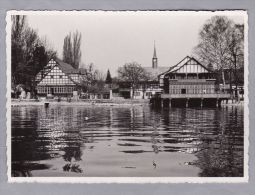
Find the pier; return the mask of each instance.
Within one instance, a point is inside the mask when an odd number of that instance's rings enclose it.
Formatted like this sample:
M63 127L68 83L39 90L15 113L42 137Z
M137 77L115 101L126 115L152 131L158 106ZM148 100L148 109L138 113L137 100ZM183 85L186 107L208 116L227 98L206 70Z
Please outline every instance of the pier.
M214 93L216 94L162 94L161 97L156 97L151 99L151 103L153 106L168 107L202 107L221 107L221 103L223 100L227 102L231 99L231 95L229 94L220 93L220 94Z

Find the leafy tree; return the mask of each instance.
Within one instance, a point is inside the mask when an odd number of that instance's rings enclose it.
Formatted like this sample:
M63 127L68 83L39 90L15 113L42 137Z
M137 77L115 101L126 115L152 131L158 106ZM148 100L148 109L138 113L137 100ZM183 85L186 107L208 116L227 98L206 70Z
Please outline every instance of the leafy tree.
M64 38L63 53L63 61L67 63L72 65L75 69L78 69L80 64L81 58L81 48L80 50L81 42L81 32L80 34L77 30L76 32L71 34L71 33Z
M12 54L11 52L12 80L12 88L15 89L17 84L23 84L26 88L31 90L32 93L35 88L34 77L38 73L51 57L56 56L56 52L52 50L46 48L43 43L40 39L36 31L29 27L27 23L27 19L26 16L16 15L11 17L12 23L11 38L11 46Z
M105 82L107 84L111 84L112 82L112 78L109 70L108 68L107 75Z
M141 65L136 62L132 62L130 63L126 63L122 68L121 66L118 70L118 74L119 80L124 81L131 83L131 85L133 92L132 98L134 97L134 93L135 89L139 86L139 82L148 80L149 79L149 75L148 74L141 66Z

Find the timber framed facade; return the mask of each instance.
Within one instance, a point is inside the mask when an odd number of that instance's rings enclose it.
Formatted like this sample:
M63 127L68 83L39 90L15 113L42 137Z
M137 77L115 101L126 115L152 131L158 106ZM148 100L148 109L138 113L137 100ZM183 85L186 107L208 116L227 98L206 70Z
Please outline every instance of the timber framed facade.
M163 90L163 94L161 96L163 103L167 102L171 108L172 105L179 104L185 105L187 107L192 104L204 106L205 102L208 106L210 104L220 106L221 100L227 100L230 98L230 94L224 94L219 92L214 73L195 59L195 58L187 56L181 61L176 65L169 68L169 70L163 73L158 76L160 86Z
M74 92L74 91L78 91L80 87L80 83L84 76L84 70L80 69L75 69L69 64L65 63L60 60L56 59L51 59L45 67L37 74L35 79L37 84L37 95L40 96L62 96L66 97L73 96Z

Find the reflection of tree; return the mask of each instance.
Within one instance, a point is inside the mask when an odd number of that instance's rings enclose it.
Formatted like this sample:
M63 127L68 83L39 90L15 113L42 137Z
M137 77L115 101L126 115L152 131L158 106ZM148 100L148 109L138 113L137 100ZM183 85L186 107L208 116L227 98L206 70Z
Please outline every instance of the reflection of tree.
M11 159L12 163L12 174L14 177L19 176L32 176L31 171L36 170L47 169L51 166L45 164L37 163L31 163L31 161L38 161L45 160L51 158L53 154L50 154L49 149L46 147L48 143L47 141L41 142L37 131L38 127L38 117L40 116L38 112L38 108L19 107L17 108L12 108L12 147L11 151L12 155Z
M47 109L39 107L18 107L12 110L12 174L15 176L32 176L30 171L44 169L50 169L49 165L42 164L34 161L40 161L58 157L60 156L60 151L64 151L64 160L71 164L70 171L77 172L81 172L78 165L73 162L81 161L83 143L84 139L80 132L84 124L84 117L81 112L77 112L77 108L67 107L68 108L55 107L51 107ZM69 170L67 165L66 170Z
M20 162L16 162L12 163L12 176L15 177L30 177L32 176L31 171L34 170L39 170L48 169L51 167L48 165L36 163L31 163L27 161L18 161Z
M232 108L212 109L184 109L172 108L169 110L165 110L161 111L165 134L160 133L163 138L165 151L172 152L178 152L176 151L195 154L198 160L191 162L186 162L186 165L191 165L199 167L201 169L200 176L205 176L209 177L216 176L243 176L243 111L241 108L233 107ZM183 144L183 146L179 148L177 144Z
M69 108L66 110L66 114L68 117L67 127L75 127L75 129L70 128L65 137L66 141L66 145L63 149L65 153L63 156L63 159L68 162L68 163L63 166L63 171L68 172L72 172L81 173L83 172L79 165L75 162L81 161L82 151L81 149L83 145L82 138L80 131L81 128L83 123L81 122L83 121L81 113L77 112L76 108ZM72 131L69 130L72 129Z
M70 163L65 164L63 167L63 171L69 172L69 171L78 173L82 173L83 172L79 165L73 162L77 162L82 160L81 158L82 154L81 147L81 143L79 143L75 145L77 146L69 145L68 143L67 147L64 148L65 154L63 155L63 159Z
M232 177L243 176L243 128L242 123L238 122L244 118L240 117L241 113L239 113L237 118L237 108L235 108L235 111L226 109L219 110L215 110L214 114L215 120L219 122L217 128L213 130L216 131L214 135L207 134L201 134L200 138L202 142L198 147L201 149L196 154L198 159L193 163L201 169L200 176L213 177ZM218 136L215 136L216 132Z
M242 151L236 152L236 148L235 150L231 145L231 143L223 143L219 145L217 143L214 142L210 143L206 143L202 146L199 146L205 149L199 151L196 155L198 159L193 163L196 165L201 168L200 176L211 177L221 177L232 176L230 177L239 176L243 176L243 167L242 163L243 159L242 155Z
M77 173L82 173L83 172L81 168L80 169L80 165L69 163L63 166L63 171L69 172L69 171Z

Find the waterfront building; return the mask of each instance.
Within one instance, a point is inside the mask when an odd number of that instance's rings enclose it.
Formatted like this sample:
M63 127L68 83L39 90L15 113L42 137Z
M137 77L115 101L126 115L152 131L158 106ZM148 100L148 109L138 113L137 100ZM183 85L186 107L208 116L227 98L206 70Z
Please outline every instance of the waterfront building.
M163 89L159 88L158 81L140 81L135 87L133 90L132 86L130 82L119 82L118 85L118 89L114 90L113 91L113 97L122 97L126 99L130 98L139 99L149 99L155 95L156 94L161 94Z
M187 107L191 105L219 105L221 100L226 100L230 98L230 94L226 94L220 93L218 85L216 83L215 74L210 70L195 59L195 58L187 56L181 61L177 64L171 67L165 72L159 75L159 82L160 86L163 90L163 94L161 96L163 104L169 104L171 107L173 102L174 105L184 104Z
M164 91L160 88L158 80L158 75L168 70L168 67L159 67L158 64L158 59L157 55L155 41L154 44L153 55L152 60L152 66L150 67L143 67L149 76L149 80L147 81L141 81L137 87L135 88L134 92L130 92L135 94L133 95L134 99L149 99L156 95L156 94L160 94Z
M36 76L35 80L37 84L37 94L39 97L42 96L62 96L67 97L75 95L77 95L78 91L80 88L80 84L83 79L84 79L85 75L85 70L83 69L74 69L71 65L64 62L58 59L51 59L48 63Z

